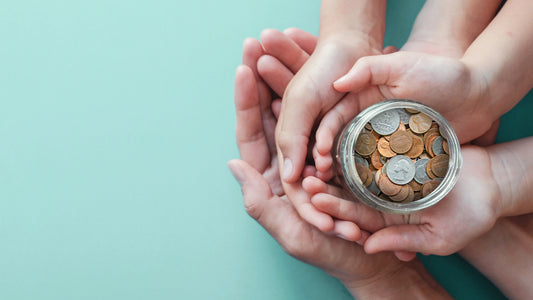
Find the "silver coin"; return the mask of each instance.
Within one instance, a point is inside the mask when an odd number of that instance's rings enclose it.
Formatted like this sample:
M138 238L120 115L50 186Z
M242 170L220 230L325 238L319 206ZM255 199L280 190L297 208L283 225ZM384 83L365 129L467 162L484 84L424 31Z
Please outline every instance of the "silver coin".
M394 110L399 114L400 120L404 125L408 125L411 114L407 112L404 108L398 108Z
M426 166L429 161L429 159L420 159L415 162L415 173L414 180L420 184L424 184L426 182L431 180L426 171Z
M369 164L367 160L358 154L356 153L354 153L353 157L355 164L360 164L368 168L369 166Z
M393 133L398 129L400 121L400 116L396 110L389 110L379 114L370 120L372 127L375 131L381 135L389 135Z
M434 155L445 154L443 147L443 138L441 135L434 140L432 147L432 150L434 154Z
M375 181L375 176L373 176L372 183L367 187L371 192L377 196L379 195L381 191L380 190Z
M415 165L413 161L408 157L404 155L396 155L389 160L387 168L387 175L390 180L394 183L401 185L407 184L414 178L415 172Z

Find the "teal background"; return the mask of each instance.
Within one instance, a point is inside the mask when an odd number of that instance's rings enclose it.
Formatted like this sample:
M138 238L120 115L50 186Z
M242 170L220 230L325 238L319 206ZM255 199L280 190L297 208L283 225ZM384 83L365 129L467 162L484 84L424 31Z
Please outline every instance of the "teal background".
M349 295L340 283L319 270L299 262L285 254L270 236L245 213L239 188L226 167L227 161L238 156L234 135L233 88L234 70L240 62L242 41L248 36L257 37L263 28L299 27L317 34L320 1L247 0L221 1L135 1L1 0L0 9L0 299L350 299ZM502 299L501 294L483 277L458 257L421 257L434 276L458 299ZM401 46L423 1L389 1L386 43ZM499 141L533 134L527 119L533 107L530 96L503 118Z

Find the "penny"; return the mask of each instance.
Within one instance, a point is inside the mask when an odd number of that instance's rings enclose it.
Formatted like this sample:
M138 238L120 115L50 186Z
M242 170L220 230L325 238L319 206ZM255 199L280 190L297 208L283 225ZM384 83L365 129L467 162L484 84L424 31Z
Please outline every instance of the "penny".
M371 162L372 166L377 169L381 169L383 166L382 159L381 161L381 156L379 153L379 151L374 151L371 156Z
M389 160L386 173L389 179L395 184L404 185L410 182L414 178L415 172L415 165L411 159L406 156L402 155L398 155L393 157Z
M399 154L403 154L407 152L412 148L413 142L412 135L408 133L405 131L399 131L399 130L394 133L391 136L389 143L391 150Z
M396 154L395 152L391 150L389 142L383 137L379 139L377 144L377 148L379 152L382 156L390 158L391 157L395 156Z
M415 174L414 179L417 183L422 184L431 180L426 171L426 167L428 162L429 162L429 159L420 159L415 162Z
M376 148L376 141L374 136L369 133L361 133L358 137L356 142L355 147L356 152L363 156L367 156L373 153Z
M423 184L421 192L422 192L422 197L426 197L427 196L437 188L440 183L440 182L436 180L432 180Z
M406 111L406 109L400 108L395 109L395 110L398 114L400 118L400 122L404 124L408 124L411 114Z
M438 176L433 173L432 168L432 164L434 162L430 159L427 164L426 167L426 172L429 178L434 179L436 179Z
M356 153L353 154L354 163L356 164L360 164L366 167L369 167L369 164L367 160L358 154Z
M432 160L431 169L431 170L437 177L442 178L446 175L448 168L449 156L446 154L440 154L431 159Z
M446 153L445 152L443 148L443 140L442 136L438 136L434 141L432 145L432 151L434 155L438 155Z
M379 171L378 169L374 175L374 180L376 184L378 184L380 179L381 173L382 175L382 171L380 168Z
M428 161L431 157L426 153L428 152L423 152L419 157L419 159L428 159Z
M422 199L423 197L421 192L415 192L414 195L414 200L412 201L416 201Z
M368 168L360 164L356 164L356 169L360 179L365 186L366 186L370 185L368 184L367 183L370 176L370 181L372 178L372 174Z
M430 128L432 124L432 120L430 117L423 113L419 113L411 116L409 122L409 126L412 131L416 133L422 133L426 132Z
M407 203L411 202L415 200L415 194L414 190L410 187L409 189L409 193L406 199L403 200L402 203Z
M435 140L438 136L439 135L433 135L429 137L426 142L425 145L426 152L431 156L429 157L434 157L435 155L432 150L432 146Z
M371 131L372 131L372 127L370 123L366 123L364 127L366 130Z
M403 185L398 193L399 194L389 196L390 199L395 202L399 202L403 201L408 197L410 188L408 185Z
M397 131L404 131L405 133L406 129L406 126L403 124L409 124L407 123L400 122L398 127Z
M425 144L428 139L429 138L433 136L439 136L438 129L434 128L430 128L428 131L423 134L423 140Z
M370 120L371 125L373 129L377 132L382 135L389 135L396 131L399 125L400 121L400 117L396 111L392 110L388 110L381 113L376 116Z
M370 132L375 138L377 142L381 136L380 134L373 130Z
M420 113L419 112L419 111L415 109L409 108L405 108L406 111L412 114Z
M424 146L422 138L419 137L411 133L410 133L413 143L411 149L407 152L404 154L410 158L416 158L420 156L424 150Z
M449 147L448 143L446 139L444 139L442 144L443 150L446 154L449 154Z
M378 186L383 193L387 195L395 195L399 193L402 187L401 185L394 184L385 174L381 174L378 184Z
M420 191L422 185L419 183L414 179L413 180L408 183L408 184L413 190L413 191L417 192L415 191Z

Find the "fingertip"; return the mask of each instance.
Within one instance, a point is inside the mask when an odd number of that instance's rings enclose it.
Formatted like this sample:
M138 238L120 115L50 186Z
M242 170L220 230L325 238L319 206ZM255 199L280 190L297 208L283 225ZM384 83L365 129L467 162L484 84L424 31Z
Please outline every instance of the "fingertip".
M401 261L407 262L411 261L416 258L416 252L402 251L395 251L394 253L397 258Z
M281 99L277 99L272 102L272 111L276 119L278 119L281 111L282 100Z
M333 232L338 236L346 240L353 242L355 242L361 239L361 231L359 227L354 223L349 221L341 220L335 220L334 223L334 227Z

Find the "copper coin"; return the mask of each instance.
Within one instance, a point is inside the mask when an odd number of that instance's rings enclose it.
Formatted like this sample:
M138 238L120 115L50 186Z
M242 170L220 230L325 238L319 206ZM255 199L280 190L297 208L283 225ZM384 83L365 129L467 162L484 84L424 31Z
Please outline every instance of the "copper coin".
M403 186L395 184L390 181L390 179L386 176L387 175L382 173L379 178L378 186L383 193L387 195L395 195L399 193L402 187Z
M419 111L415 109L409 108L405 108L406 111L412 114L420 113L419 112Z
M427 164L426 167L426 172L429 178L434 179L436 179L438 176L435 175L432 170L432 163L433 163L431 159L430 159Z
M379 171L378 169L374 175L374 181L377 183L375 184L379 184L380 177L382 173L382 171L380 168Z
M374 151L371 156L371 163L373 167L377 169L381 169L383 166L383 165L379 151Z
M423 113L419 113L411 116L409 122L409 126L412 131L416 133L422 133L426 132L430 128L432 124L432 118Z
M411 149L407 152L404 154L410 158L416 158L420 156L424 150L424 146L422 138L419 137L411 133L410 133L413 143Z
M410 187L409 189L409 193L406 199L401 202L403 203L407 203L411 202L415 200L415 194L414 190Z
M449 154L449 147L448 143L446 139L444 139L442 145L443 149L446 154Z
M430 128L428 131L423 134L423 140L425 144L428 139L429 138L433 136L438 136L439 134L438 129L434 128Z
M360 179L361 179L362 183L366 185L365 183L367 182L368 178L371 174L370 170L366 167L360 164L356 164L356 170Z
M381 136L380 134L373 130L370 132L375 138L377 142Z
M376 141L374 136L369 133L360 133L358 137L356 142L355 147L356 152L363 156L367 156L371 154L376 148Z
M391 200L395 202L399 202L403 201L408 197L410 188L409 185L402 185L400 191L395 195L393 195L389 196Z
M354 163L356 164L360 164L366 167L370 166L369 165L368 161L360 155L356 153L353 154Z
M396 155L396 153L391 150L389 142L383 137L378 140L377 147L379 152L382 156L390 158Z
M399 126L397 130L398 131L406 131L406 127L403 122L400 122Z
M417 182L414 180L413 180L407 184L414 190L412 191L415 191L416 192L421 190L422 185Z
M431 156L429 157L434 157L435 155L433 152L433 144L435 140L440 136L438 135L431 135L427 140L425 144L425 148L426 152Z
M396 131L396 132L392 134L389 143L391 150L399 154L403 154L407 152L412 148L413 142L412 135L408 133L405 131Z
M436 156L429 161L433 161L431 164L431 170L437 177L442 178L446 175L448 168L449 159L449 155L445 154L441 154Z
M368 122L367 122L364 127L366 130L371 131L372 131L372 127L370 123Z
M421 192L415 192L414 195L414 200L412 201L416 201L422 199L423 197Z
M423 184L422 189L422 196L425 197L427 196L437 188L440 183L440 181L434 180L430 181L429 181Z

